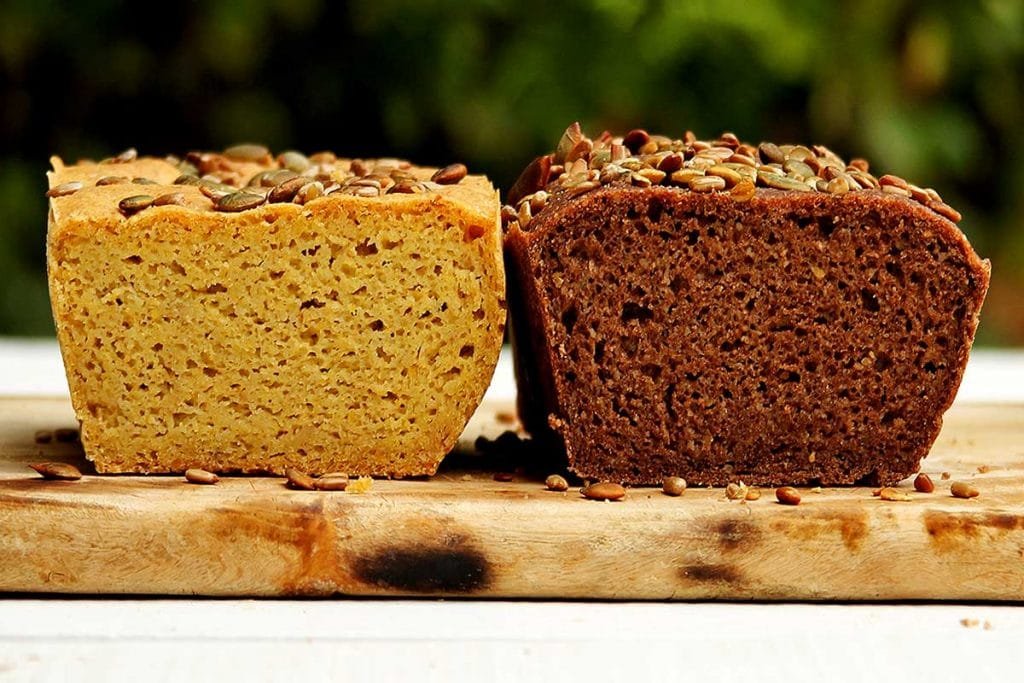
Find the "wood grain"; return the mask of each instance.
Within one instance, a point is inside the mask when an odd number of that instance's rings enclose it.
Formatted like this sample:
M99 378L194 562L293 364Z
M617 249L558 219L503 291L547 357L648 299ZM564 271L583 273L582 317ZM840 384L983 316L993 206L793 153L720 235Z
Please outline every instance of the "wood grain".
M194 486L175 476L95 476L75 444L34 444L34 431L75 425L69 403L58 399L0 399L0 591L233 596L361 595L634 599L756 599L847 600L935 599L1024 600L1024 406L957 406L948 413L943 433L923 468L937 484L934 494L915 494L909 481L900 485L914 497L910 502L882 502L864 487L802 491L803 502L798 508L778 505L771 490L752 503L727 500L722 489L689 490L677 499L662 495L658 489L632 488L623 502L582 500L575 486L563 494L545 491L542 476L517 475L511 483L493 481L494 461L464 455L457 462L472 469L449 469L429 480L376 481L369 493L291 491L276 477L224 477L216 486ZM78 482L43 481L26 464L42 460L73 462L87 475ZM493 436L508 428L494 417L508 405L484 405L463 436L467 444L480 432ZM969 501L951 497L941 472L975 483L982 495Z

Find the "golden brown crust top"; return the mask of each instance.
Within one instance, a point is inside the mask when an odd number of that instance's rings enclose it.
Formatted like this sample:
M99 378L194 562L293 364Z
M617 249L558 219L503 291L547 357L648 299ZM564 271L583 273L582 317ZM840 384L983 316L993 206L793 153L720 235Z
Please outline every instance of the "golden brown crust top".
M482 217L494 216L495 190L485 176L467 175L465 166L456 163L443 169L416 166L399 159L354 160L338 158L326 151L308 157L296 152L286 152L274 157L261 146L243 145L219 153L191 152L184 159L139 157L131 150L101 162L84 161L67 167L58 156L51 159L53 170L48 173L51 210L55 222L84 220L114 227L136 214L155 210L196 212L239 213L274 204L302 205L316 201L403 204L419 202L428 197L451 201Z
M756 146L739 140L734 134L725 132L716 140L700 141L688 130L682 139L674 139L635 128L622 137L606 132L594 139L588 138L576 122L564 132L554 153L535 158L526 168L509 192L501 214L505 227L514 223L525 230L534 215L544 209L550 199L570 200L599 187L613 184L646 187L661 185L698 193L723 193L738 201L746 201L761 191L776 191L840 195L859 191L877 192L917 202L954 223L962 217L933 190L919 187L893 175L873 176L865 159L853 159L848 163L825 146L780 145L765 141Z

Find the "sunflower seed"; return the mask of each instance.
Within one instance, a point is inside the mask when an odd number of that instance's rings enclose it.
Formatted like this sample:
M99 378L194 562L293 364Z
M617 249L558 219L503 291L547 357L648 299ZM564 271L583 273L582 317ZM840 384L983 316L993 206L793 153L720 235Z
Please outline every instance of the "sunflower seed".
M134 184L143 185L155 185L159 184L158 182L149 178L143 177L135 177L130 181Z
M152 203L153 206L182 205L186 205L185 194L182 192L172 192L157 196Z
M294 198L297 192L307 183L307 179L302 177L297 176L272 188L268 194L267 201L271 203L291 202Z
M124 215L129 216L151 206L155 198L149 195L136 195L122 199L118 204L118 208Z
M310 475L295 468L286 468L285 473L287 480L286 485L293 489L310 491L315 489L314 479Z
M258 207L265 202L265 198L261 195L246 191L238 191L223 196L215 203L215 208L221 211L230 212L239 212Z
M565 163L569 154L570 154L583 137L579 122L574 122L563 133L556 147L554 158L555 163Z
M111 159L110 163L128 163L136 160L138 156L137 150L134 148L128 148L116 156Z
M82 475L79 469L71 464L59 462L45 462L43 463L30 464L29 467L41 475L43 479L52 480L62 480L69 481L82 479Z
M61 183L48 190L45 194L46 197L51 198L66 196L74 193L81 189L85 185L80 181L71 181L69 182Z
M694 178L689 181L689 188L695 192L708 192L724 190L726 187L726 180L718 176L704 176Z
M438 170L431 176L431 180L442 185L456 184L466 177L468 172L466 166L460 163L455 163Z
M324 185L319 181L314 181L305 184L298 190L293 200L295 203L304 204L324 195Z
M313 480L314 489L328 491L345 491L349 483L349 478L347 474L341 473L329 473Z
M95 186L105 186L125 183L129 182L128 178L123 176L104 176L96 181Z
M413 180L400 180L388 190L388 194L410 194L422 192L422 188L419 183Z

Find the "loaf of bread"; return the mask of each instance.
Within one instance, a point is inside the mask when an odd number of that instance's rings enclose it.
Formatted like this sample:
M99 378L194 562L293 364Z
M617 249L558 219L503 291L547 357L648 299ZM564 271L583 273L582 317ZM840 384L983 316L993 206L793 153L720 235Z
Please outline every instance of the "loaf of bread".
M100 472L178 472L194 467L219 472L282 472L287 466L309 471L400 477L433 473L459 436L490 381L502 341L506 310L498 195L485 176L468 176L460 163L441 169L420 168L398 160L348 161L325 152L308 157L289 151L275 158L264 148L247 144L218 153L191 153L184 159L137 158L133 150L106 161L68 166L53 158L47 257L52 309L85 451Z
M747 145L728 133L713 141L675 140L635 130L623 137L588 139L575 124L565 133L556 152L531 162L510 193L503 215L520 412L529 430L563 447L570 467L582 477L643 485L676 474L698 484L894 483L916 471L937 435L960 382L988 286L990 265L977 256L956 224L960 216L934 193L893 176L873 177L863 159L847 163L823 146Z

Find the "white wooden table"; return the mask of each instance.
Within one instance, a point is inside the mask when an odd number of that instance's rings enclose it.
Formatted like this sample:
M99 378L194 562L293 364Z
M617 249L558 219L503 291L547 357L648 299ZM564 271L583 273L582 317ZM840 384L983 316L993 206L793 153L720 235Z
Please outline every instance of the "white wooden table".
M126 599L120 598L67 599L35 596L0 596L0 681L71 680L242 680L251 681L382 680L496 681L515 680L746 680L754 677L792 681L879 680L976 681L1020 678L1019 654L1024 640L1024 606L965 604L821 604L517 602L370 600L291 601ZM52 342L0 340L0 395L54 395L68 392L56 347ZM1024 352L980 351L974 354L957 401L1024 401ZM514 393L508 357L503 357L490 392L493 399Z

